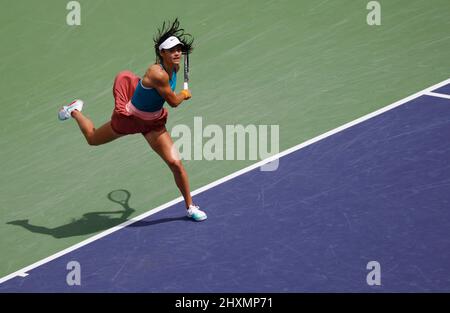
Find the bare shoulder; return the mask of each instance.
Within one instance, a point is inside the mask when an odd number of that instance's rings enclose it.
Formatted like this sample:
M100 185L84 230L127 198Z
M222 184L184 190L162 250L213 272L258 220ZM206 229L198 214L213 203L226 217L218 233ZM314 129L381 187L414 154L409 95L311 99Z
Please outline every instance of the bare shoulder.
M148 68L142 80L142 83L145 87L152 88L163 85L168 84L169 80L169 77L167 73L162 69L160 65L156 64L151 64Z
M150 80L158 83L162 83L165 81L169 82L169 77L166 71L163 70L160 65L156 64L151 64L153 65L150 65L146 73L146 75Z

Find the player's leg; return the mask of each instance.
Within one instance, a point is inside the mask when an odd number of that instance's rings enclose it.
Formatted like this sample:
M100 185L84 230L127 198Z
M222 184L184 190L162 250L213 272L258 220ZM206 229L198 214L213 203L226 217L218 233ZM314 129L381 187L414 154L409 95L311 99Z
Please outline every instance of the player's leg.
M116 139L123 136L123 135L117 133L112 129L110 121L101 126L100 128L96 129L92 121L80 112L75 109L71 114L72 116L77 122L81 131L85 137L89 145L101 145L107 143Z
M165 128L161 131L152 131L146 134L145 137L147 141L153 150L162 158L172 171L176 183L185 200L186 207L188 208L192 203L192 199L190 193L190 189L189 185L188 176L181 161L172 154L172 150L173 142L169 134Z
M190 189L188 175L181 161L174 152L174 145L172 139L165 128L160 131L152 131L146 134L145 137L152 149L162 158L172 171L176 184L184 198L186 207L188 210L188 215L198 221L206 219L206 214L193 205Z

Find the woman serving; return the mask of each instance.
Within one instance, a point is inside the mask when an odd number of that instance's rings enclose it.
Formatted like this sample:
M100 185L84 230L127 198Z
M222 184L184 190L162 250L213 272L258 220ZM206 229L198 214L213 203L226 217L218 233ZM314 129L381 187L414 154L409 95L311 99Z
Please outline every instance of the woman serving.
M175 93L177 75L182 53L190 53L192 49L193 38L180 27L178 18L172 23L164 24L154 39L157 61L148 68L142 79L129 71L122 71L116 76L113 87L113 92L115 104L111 120L97 129L94 126L93 122L81 113L83 106L83 100L76 100L60 109L58 114L59 120L67 120L74 117L78 124L89 145L101 145L127 135L141 133L155 152L163 159L173 173L176 184L184 199L187 211L187 216L196 221L204 221L208 216L194 204L191 197L188 176L181 161L177 156L173 141L165 126L168 116L168 112L164 105L165 101L174 108L192 97L189 90L185 89L179 93Z

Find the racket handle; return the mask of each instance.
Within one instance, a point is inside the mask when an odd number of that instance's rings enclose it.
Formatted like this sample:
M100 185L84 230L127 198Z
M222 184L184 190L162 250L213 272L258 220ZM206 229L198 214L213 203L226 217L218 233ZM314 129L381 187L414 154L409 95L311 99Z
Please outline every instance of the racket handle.
M184 90L188 90L189 74L189 55L187 51L184 55Z

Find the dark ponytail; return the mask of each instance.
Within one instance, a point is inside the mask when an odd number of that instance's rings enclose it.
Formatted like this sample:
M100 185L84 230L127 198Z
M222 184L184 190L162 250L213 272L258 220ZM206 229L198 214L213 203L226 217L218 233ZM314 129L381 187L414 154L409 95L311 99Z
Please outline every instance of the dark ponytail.
M193 36L185 32L184 28L180 28L180 23L177 17L173 22L168 21L164 21L162 27L158 29L157 35L153 38L154 42L155 53L157 57L157 62L162 63L161 55L160 54L159 47L168 37L174 36L178 38L183 44L182 49L183 53L191 53L193 50L193 43L194 39Z

